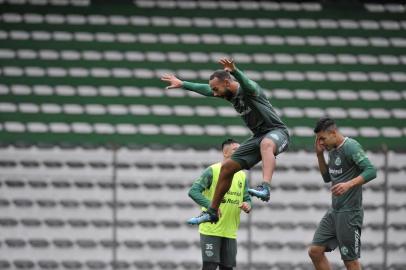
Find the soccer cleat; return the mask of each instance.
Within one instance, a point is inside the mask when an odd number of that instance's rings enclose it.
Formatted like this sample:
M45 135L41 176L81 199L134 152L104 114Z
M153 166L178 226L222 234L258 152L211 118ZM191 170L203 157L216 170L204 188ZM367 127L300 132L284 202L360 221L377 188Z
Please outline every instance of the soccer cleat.
M199 216L191 218L188 220L187 221L188 224L193 225L198 225L202 223L208 222L215 223L218 221L218 217L217 214L213 213L209 213L208 211L203 211Z
M257 197L263 201L269 201L270 197L270 190L268 186L263 184L260 185L259 185L254 189L248 189L248 193L252 196L253 196Z

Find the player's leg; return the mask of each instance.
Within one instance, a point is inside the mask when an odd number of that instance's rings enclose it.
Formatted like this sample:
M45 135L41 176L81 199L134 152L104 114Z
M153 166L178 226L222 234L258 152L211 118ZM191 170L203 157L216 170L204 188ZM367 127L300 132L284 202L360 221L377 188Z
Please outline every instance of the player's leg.
M225 194L230 188L234 174L242 169L241 165L237 162L231 159L226 159L228 160L224 161L221 167L219 177L215 191L213 197L211 204L211 208L216 210L218 209Z
M361 270L361 266L358 260L353 260L349 261L344 261L344 263L346 267L347 270Z
M202 212L199 216L191 218L186 222L189 224L197 225L205 222L209 222L214 223L218 221L219 217L218 209L225 194L231 186L232 180L235 173L241 170L241 165L237 162L231 159L226 159L223 163L221 167L219 177L212 200L211 205L206 211Z
M326 247L324 246L311 245L308 250L309 257L310 257L314 266L316 270L331 270L331 267L327 258L325 255L326 249Z
M341 257L345 265L348 270L360 270L361 266L359 261L361 248L361 231L363 220L363 210L358 211L344 212L337 213L337 237L340 249Z
M270 186L272 179L273 173L275 169L276 165L276 156L287 149L289 141L288 133L282 130L277 129L269 132L261 139L260 144L260 153L262 161L263 182L257 188L248 190L250 194L259 198L264 201L268 201L270 196Z
M272 176L275 169L276 164L276 160L275 156L277 152L277 147L275 143L272 139L266 137L261 141L260 145L260 149L262 161L262 167L263 181L269 185L270 186L272 180Z
M236 265L237 247L237 243L236 239L222 237L222 244L220 252L220 270L232 270Z
M202 266L202 270L216 270L219 265L220 261L220 256L221 238L219 237L207 235L200 234L200 241L202 257L203 264Z
M208 262L203 262L202 269L203 270L216 270L218 267L218 263Z
M327 212L323 217L318 225L313 237L312 243L308 250L308 254L311 259L314 266L316 270L331 270L331 267L327 258L325 255L325 252L329 252L335 249L338 244L336 238L335 224L334 215L331 211L327 211Z
M234 174L242 169L249 169L259 162L261 158L259 151L259 139L255 137L251 137L242 143L238 149L234 152L230 159L224 161L221 168L219 177L215 191L212 199L211 206L208 210L198 217L190 219L190 224L199 224L205 222L217 222L218 218L218 209L225 194L229 189L231 185Z

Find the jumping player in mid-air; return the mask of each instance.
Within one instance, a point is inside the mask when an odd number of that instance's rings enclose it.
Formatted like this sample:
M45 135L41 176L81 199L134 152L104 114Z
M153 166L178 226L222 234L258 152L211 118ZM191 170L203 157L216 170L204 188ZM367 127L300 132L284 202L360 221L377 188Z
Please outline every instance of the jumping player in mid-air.
M289 142L289 135L287 127L282 121L270 103L261 87L255 82L251 80L241 71L236 67L232 59L223 58L218 61L223 66L223 70L217 70L210 76L209 84L194 83L180 80L175 76L171 74L163 75L161 79L170 84L166 89L177 88L181 88L195 92L205 96L223 98L230 102L243 119L248 128L252 131L253 135L245 141L240 146L231 157L222 163L219 179L211 205L208 210L196 218L198 223L209 222L217 222L219 218L218 211L221 202L225 194L231 186L233 175L237 172L243 169L249 169L262 160L263 182L254 189L249 189L249 193L267 202L270 197L270 186L273 173L275 169L275 156L283 152L287 149Z

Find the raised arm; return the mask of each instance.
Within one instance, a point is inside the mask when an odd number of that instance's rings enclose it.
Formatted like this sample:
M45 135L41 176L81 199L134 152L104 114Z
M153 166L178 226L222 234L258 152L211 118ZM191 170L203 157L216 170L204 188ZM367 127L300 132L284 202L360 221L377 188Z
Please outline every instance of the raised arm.
M221 58L218 62L223 66L224 70L229 71L235 78L240 84L242 89L248 94L253 95L258 95L261 90L258 84L254 81L250 79L241 71L237 68L235 64L233 59Z
M198 93L199 94L206 96L213 96L213 92L208 84L195 83L181 80L174 75L172 74L166 74L161 77L161 80L169 83L169 86L166 87L166 89L181 88Z
M323 146L320 145L320 141L317 139L317 135L316 137L315 144L315 148L316 154L318 161L319 169L323 179L325 183L331 182L331 178L329 173L328 171L328 167L324 157L324 150Z

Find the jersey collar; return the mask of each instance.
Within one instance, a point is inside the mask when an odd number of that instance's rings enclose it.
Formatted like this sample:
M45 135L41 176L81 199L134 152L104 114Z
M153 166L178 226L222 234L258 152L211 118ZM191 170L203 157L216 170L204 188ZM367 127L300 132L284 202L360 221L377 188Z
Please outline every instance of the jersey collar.
M348 138L349 137L345 137L342 143L335 148L338 149L342 147Z

